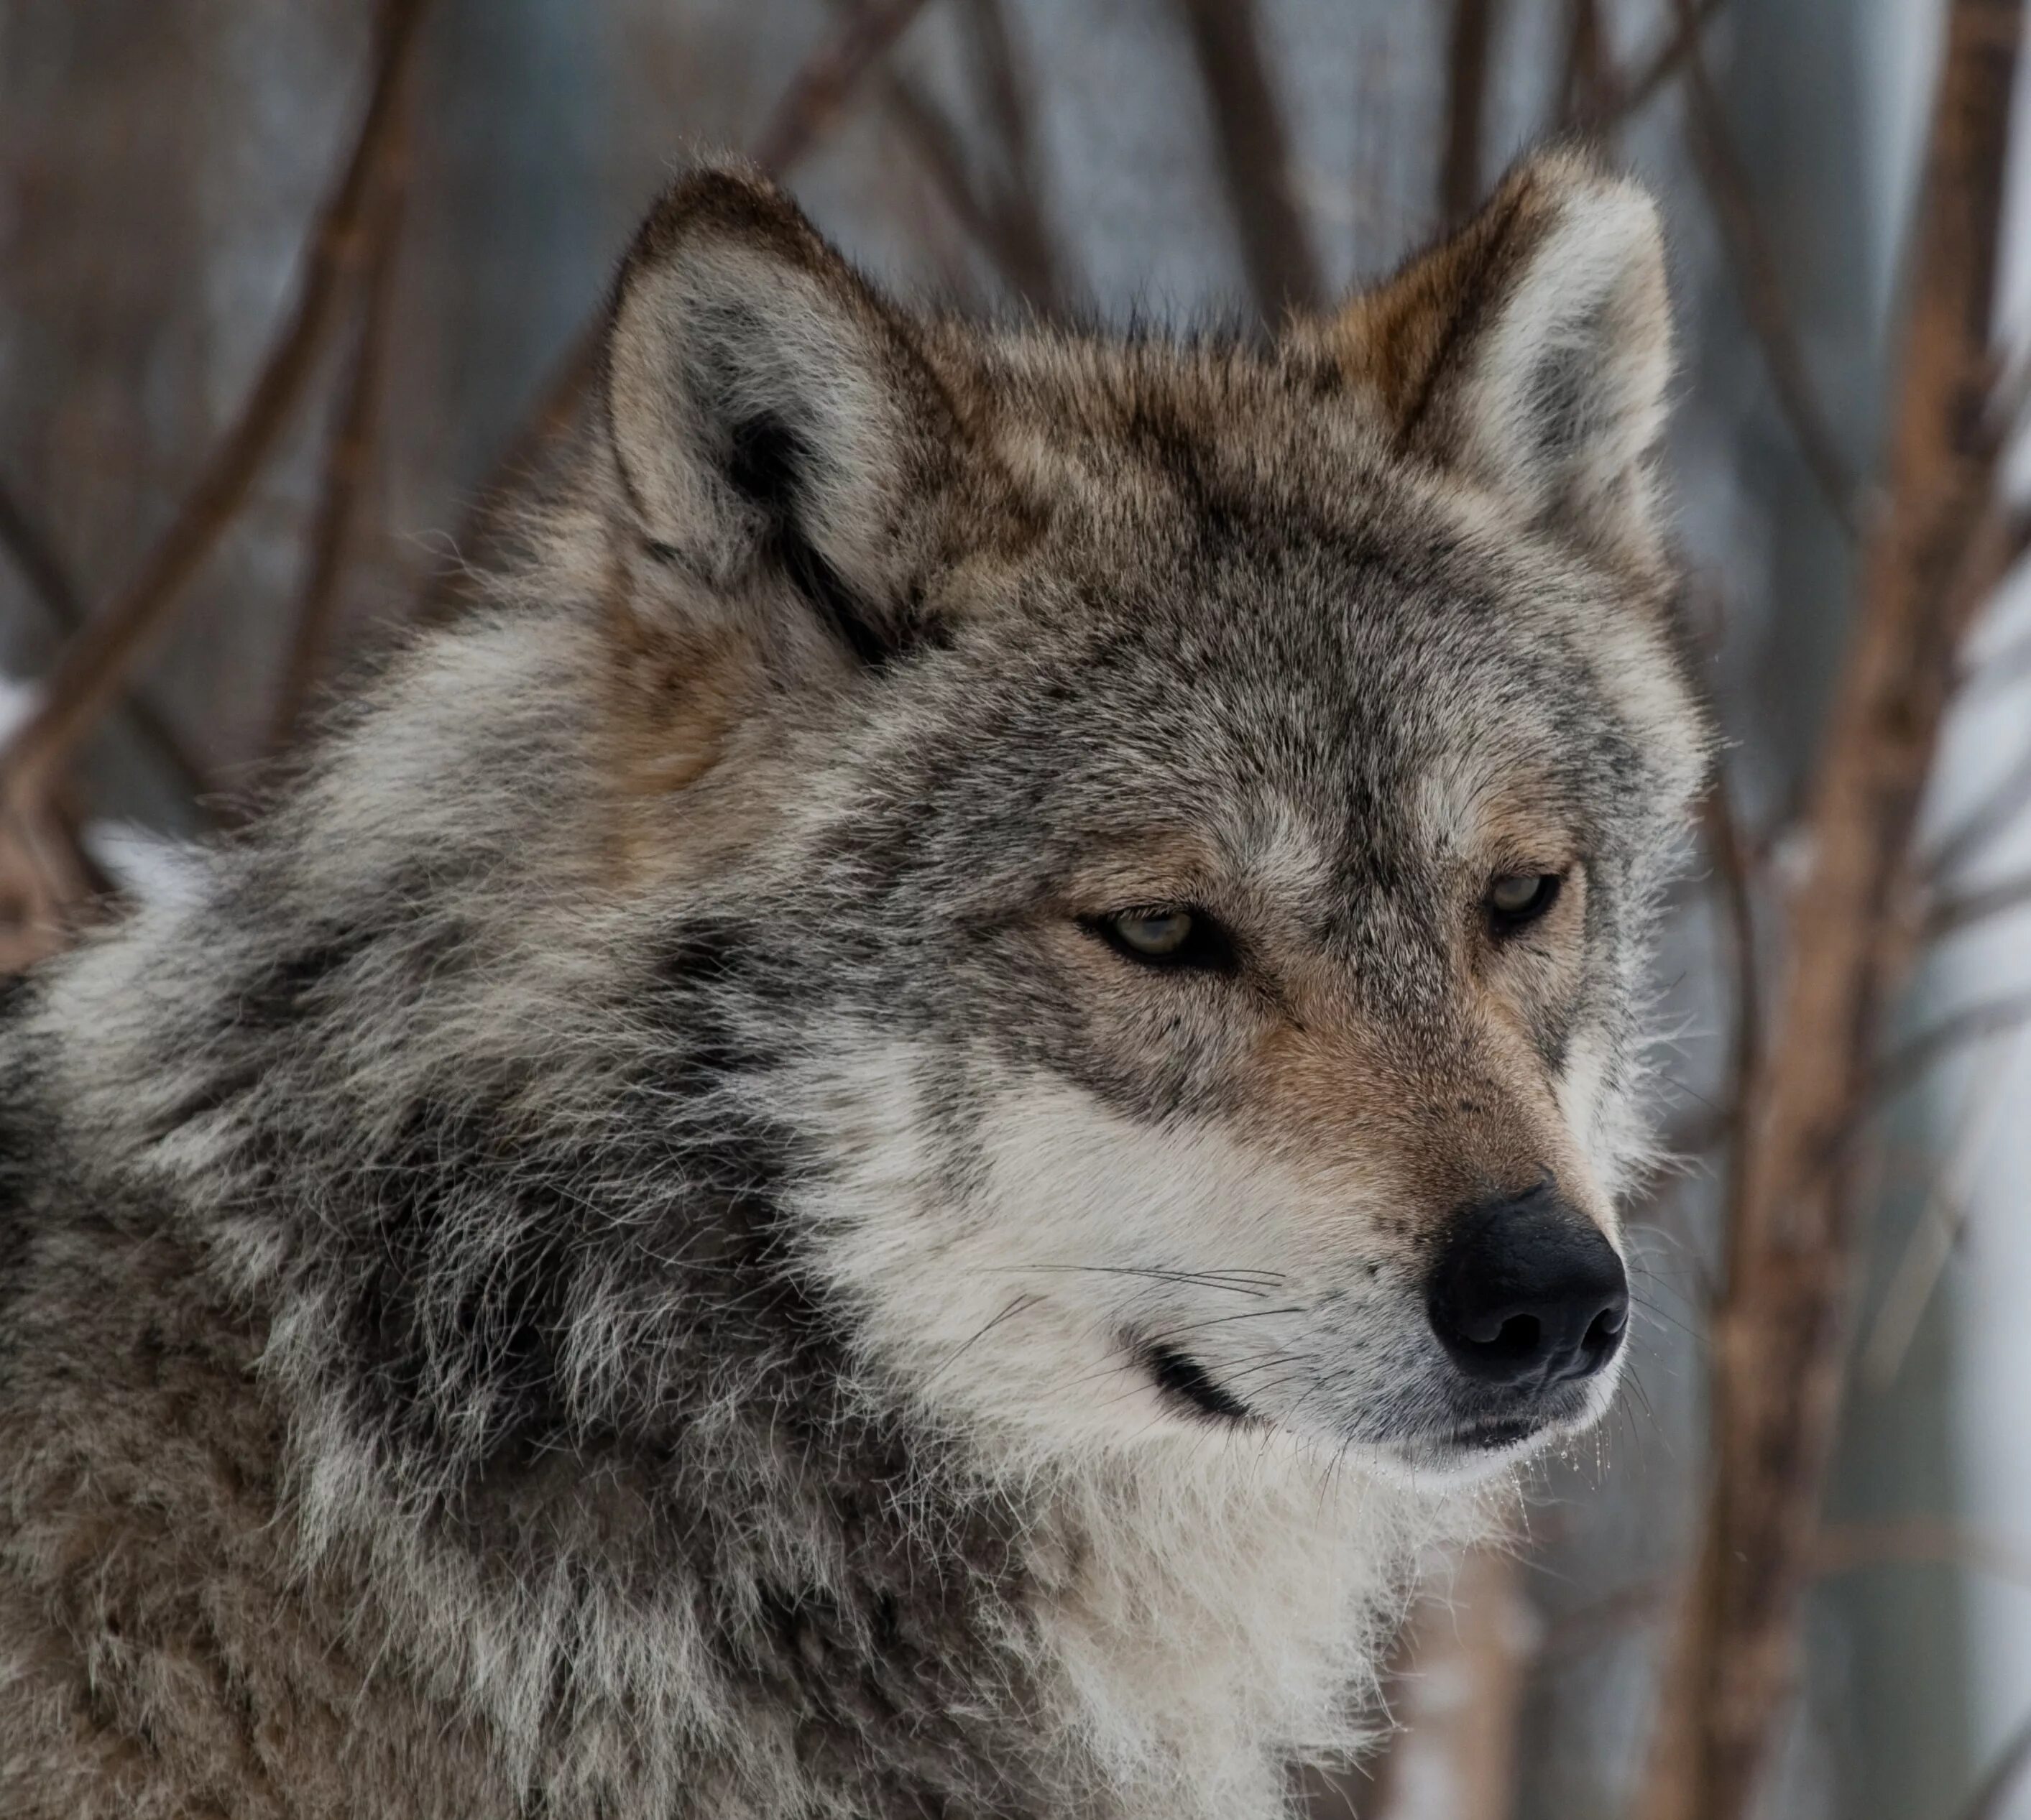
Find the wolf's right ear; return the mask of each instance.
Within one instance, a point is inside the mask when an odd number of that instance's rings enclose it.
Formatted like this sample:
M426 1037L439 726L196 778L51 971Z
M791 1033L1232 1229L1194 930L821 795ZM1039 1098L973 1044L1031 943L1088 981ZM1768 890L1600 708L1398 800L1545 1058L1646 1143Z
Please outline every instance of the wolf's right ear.
M639 235L619 277L606 350L604 402L628 525L642 553L718 590L730 590L769 568L803 593L819 616L858 657L876 664L903 649L917 633L908 602L925 534L926 507L951 479L960 438L951 409L901 320L817 233L796 207L762 177L737 169L715 167L691 174L665 196Z
M1650 459L1663 429L1673 358L1664 245L1656 208L1645 192L1575 148L1558 148L1524 160L1468 223L1309 334L1348 377L1371 393L1402 448L1465 474L1509 501L1523 515L1621 556L1654 557L1660 534Z

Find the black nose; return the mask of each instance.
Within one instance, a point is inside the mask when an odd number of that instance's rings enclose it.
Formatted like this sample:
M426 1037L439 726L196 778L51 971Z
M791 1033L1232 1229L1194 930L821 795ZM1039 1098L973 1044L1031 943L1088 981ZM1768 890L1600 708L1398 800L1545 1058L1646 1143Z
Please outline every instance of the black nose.
M1582 1379L1602 1370L1618 1350L1627 1323L1629 1292L1620 1258L1594 1224L1563 1200L1548 1182L1522 1196L1469 1208L1459 1215L1429 1280L1428 1311L1434 1330L1460 1369L1475 1378L1506 1385Z

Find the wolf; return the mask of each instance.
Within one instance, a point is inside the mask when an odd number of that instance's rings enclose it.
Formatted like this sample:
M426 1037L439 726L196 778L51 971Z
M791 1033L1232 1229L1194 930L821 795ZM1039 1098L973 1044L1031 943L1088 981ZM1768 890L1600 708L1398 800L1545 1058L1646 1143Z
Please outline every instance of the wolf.
M0 1814L13 1820L523 1816L530 1820L883 1820L950 1816L1262 1820L1291 1811L1293 1764L1357 1747L1420 1551L1479 1532L1522 1461L1601 1416L1628 1349L1619 1190L1643 1159L1645 947L1710 740L1682 638L1657 457L1672 364L1664 249L1652 202L1585 153L1559 148L1522 162L1470 223L1336 312L1258 339L975 324L909 312L877 292L768 181L736 164L695 169L656 207L619 271L587 422L481 603L389 661L252 832L211 851L182 897L149 904L13 988L0 1036Z

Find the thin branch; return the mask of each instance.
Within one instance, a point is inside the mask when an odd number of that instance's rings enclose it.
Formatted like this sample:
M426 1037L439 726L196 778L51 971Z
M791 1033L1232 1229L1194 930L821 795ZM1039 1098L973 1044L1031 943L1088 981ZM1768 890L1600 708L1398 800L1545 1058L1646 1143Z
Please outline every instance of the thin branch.
M1958 1820L2003 1820L2007 1803L2025 1769L2031 1766L2031 1717L2028 1717L2002 1747L1959 1815Z
M1608 132L1644 107L1679 72L1698 47L1706 28L1724 9L1727 0L1698 0L1690 22L1682 11L1664 33L1664 41L1627 77L1604 73L1597 91L1597 100L1593 109L1579 115L1574 123L1580 129L1597 133Z
M1490 58L1499 0L1454 0L1448 49L1445 139L1440 176L1440 204L1442 218L1450 225L1464 221L1481 199L1484 180L1484 119Z
M1944 52L1929 129L1884 509L1871 525L1857 626L1811 777L1807 873L1788 900L1787 983L1751 1088L1739 1215L1730 1275L1716 1315L1712 1367L1712 1476L1640 1809L1645 1820L1739 1820L1751 1808L1792 1688L1798 1619L1840 1403L1847 1303L1865 1168L1850 1134L1883 1078L1875 1059L1888 1003L1911 965L1918 930L1907 911L1912 840L1951 694L1956 655L1992 564L1999 437L1986 406L1994 389L1990 326L2022 0L1948 0ZM1687 61L1688 81L1717 108L1697 55Z
M2031 1022L2031 990L1984 1001L1943 1017L1887 1056L1873 1071L1868 1096L1870 1101L1880 1104L1909 1089L1940 1063L1969 1046L2014 1032Z
M74 637L88 617L81 595L51 543L9 489L0 482L0 542L60 636ZM166 718L139 692L131 688L122 691L119 707L192 806L203 813L209 783L204 772Z
M767 173L779 173L798 162L818 139L829 132L860 78L890 47L922 10L926 0L884 0L860 6L826 45L797 73L750 151L754 162Z
M419 616L427 622L448 618L471 596L473 582L504 535L510 503L542 472L546 458L576 423L597 366L605 328L603 312L582 326L551 370L528 413L483 482L461 538L467 556L439 575L419 605ZM752 161L770 177L781 177L830 130L861 79L922 10L927 0L892 0L878 6L863 2L796 73L750 153Z
M1960 1567L2003 1582L2031 1586L2031 1553L2022 1543L1970 1529L1951 1520L1917 1517L1828 1525L1820 1532L1813 1550L1812 1570L1817 1578L1831 1577L1877 1565L1938 1564Z
M1758 964L1751 862L1724 776L1717 778L1701 808L1702 827L1723 887L1722 900L1727 914L1734 974L1735 1018L1731 1089L1727 1100L1731 1123L1738 1128L1746 1113L1750 1085L1754 1076L1762 1041L1762 993Z
M1325 285L1295 188L1289 136L1270 78L1256 0L1179 0L1209 104L1224 184L1258 314L1265 323L1275 325L1290 311L1317 311L1325 304Z
M1880 1393L1895 1381L1951 1256L1966 1226L1975 1180L2011 1079L2010 1057L1996 1057L1974 1090L1963 1096L1946 1155L1933 1173L1911 1232L1890 1278L1871 1331L1858 1355L1858 1375L1864 1386Z
M427 0L390 0L369 99L341 177L321 210L307 248L297 299L241 413L177 515L126 589L67 646L48 682L42 703L0 757L0 806L32 819L76 749L117 697L128 674L167 622L235 514L289 420L313 370L359 252L359 226L397 114L394 101L416 43Z
M1949 1520L1920 1517L1828 1525L1817 1532L1809 1551L1809 1572L1813 1579L1829 1579L1876 1565L1937 1564L1955 1566L2009 1584L2031 1586L2031 1550L2012 1540L1973 1530ZM1667 1580L1649 1579L1627 1584L1564 1614L1547 1628L1539 1646L1541 1658L1556 1662L1583 1654L1632 1626L1651 1622L1661 1613L1671 1589Z
M1681 34L1687 44L1681 63L1686 99L1686 130L1694 160L1735 274L1746 315L1758 344L1778 401L1802 458L1837 523L1852 537L1859 534L1856 482L1809 379L1775 251L1754 201L1753 181L1738 148L1697 40L1702 22L1695 0L1675 0Z
M1921 862L1920 869L1927 878L1937 879L1960 868L1982 847L2012 824L2022 813L2031 798L2031 744L2010 768L1955 825L1939 839Z
M409 169L407 106L398 110L380 172L380 192L367 231L368 244L355 347L327 455L321 497L311 538L309 560L271 724L270 748L280 752L295 742L324 660L345 570L354 551L360 504L372 463L382 408L386 338L392 311Z
M1580 128L1601 110L1601 97L1613 78L1605 54L1599 0L1569 0L1567 35L1559 82L1557 116L1561 132Z
M2025 873L1981 888L1936 899L1927 916L1924 925L1926 939L1939 940L2031 905L2031 873Z
M2011 686L2031 675L2031 636L2021 637L1977 664L1965 667L1957 687L1965 701L1979 698ZM2031 545L2031 534L2023 537L2023 545ZM2021 560L2022 545L2016 560Z
M977 32L994 33L978 58L989 92L989 112L1000 120L1009 175L993 185L975 180L965 140L948 113L893 64L881 72L881 105L899 125L948 207L1012 290L1033 309L1048 311L1059 302L1056 259L1027 177L1027 125L1008 123L1008 114L1023 114L1012 70L1003 66L1012 52L996 0L975 0L970 14L993 17L994 28L977 24Z
M1048 311L1063 300L1059 251L1045 219L1035 162L1028 93L1002 0L969 0L964 16L971 22L974 60L1002 154L1003 181L995 213L1001 232L1001 263L1017 290L1038 308Z

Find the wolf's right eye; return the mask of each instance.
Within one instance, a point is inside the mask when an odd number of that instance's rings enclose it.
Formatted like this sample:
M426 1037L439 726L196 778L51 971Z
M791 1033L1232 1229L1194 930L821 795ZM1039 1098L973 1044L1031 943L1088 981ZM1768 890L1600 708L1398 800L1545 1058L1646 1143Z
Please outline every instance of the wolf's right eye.
M1202 910L1187 907L1142 907L1086 919L1086 926L1121 955L1142 965L1164 968L1182 967L1217 971L1232 970L1235 961L1234 945L1217 921Z
M1485 900L1493 927L1498 936L1514 933L1545 915L1557 899L1563 880L1560 874L1522 874L1500 876L1490 886Z

